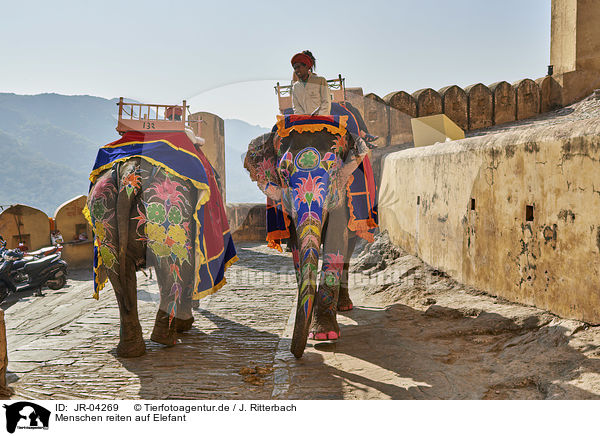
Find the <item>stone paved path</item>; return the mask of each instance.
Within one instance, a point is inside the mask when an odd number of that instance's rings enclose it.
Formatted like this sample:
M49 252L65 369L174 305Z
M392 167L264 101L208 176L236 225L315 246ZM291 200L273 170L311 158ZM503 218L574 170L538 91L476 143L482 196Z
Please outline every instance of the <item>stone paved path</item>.
M247 244L238 246L240 261L227 271L228 284L217 293L202 300L194 315L196 320L192 330L183 334L177 347L167 348L151 342L149 338L157 308L158 292L157 283L138 272L138 294L140 318L148 353L139 359L121 359L115 353L119 330L117 305L111 286L106 286L98 302L91 297L91 274L81 271L70 274L68 286L58 291L45 290L45 298L27 296L5 309L9 359L8 380L15 393L13 398L46 399L201 399L270 399L273 389L272 373L256 378L253 384L244 381L239 373L244 367L271 366L282 334L288 322L295 296L295 276L290 274L291 260L263 245Z
M91 275L81 271L71 272L67 288L57 291L46 290L45 298L24 295L4 303L9 361L7 378L14 391L13 399L428 399L600 399L600 327L563 319L538 309L511 303L465 287L404 252L383 267L369 267L372 256L376 265L383 265L375 245L365 248L367 256L352 260L358 272L351 276L351 295L356 309L337 316L343 337L336 343L315 343L310 341L302 359L295 359L289 352L296 288L290 255L273 251L262 244L237 244L240 261L227 271L228 285L200 303L192 330L182 335L178 345L168 349L148 340L157 308L158 290L155 282L138 273L138 295L141 322L148 352L141 358L123 359L115 355L119 329L117 303L109 286L102 291L99 302L91 298ZM247 374L258 365L261 374Z

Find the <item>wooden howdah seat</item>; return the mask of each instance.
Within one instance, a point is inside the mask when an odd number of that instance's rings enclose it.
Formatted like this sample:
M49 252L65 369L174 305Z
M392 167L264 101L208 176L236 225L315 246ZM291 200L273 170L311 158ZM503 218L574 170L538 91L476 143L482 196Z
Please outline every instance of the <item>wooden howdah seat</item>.
M129 131L149 132L172 131L180 131L185 132L192 142L200 145L204 145L204 139L197 135L201 135L201 119L193 120L189 119L189 107L184 99L182 105L149 104L141 103L125 102L122 96L120 98L118 104L118 123L116 129L120 136Z
M345 80L340 73L336 79L327 80L330 92L332 102L342 102L346 100L345 87ZM292 85L282 85L278 82L276 83L275 90L278 97L279 109L282 114L287 110L292 108L292 102L291 91Z

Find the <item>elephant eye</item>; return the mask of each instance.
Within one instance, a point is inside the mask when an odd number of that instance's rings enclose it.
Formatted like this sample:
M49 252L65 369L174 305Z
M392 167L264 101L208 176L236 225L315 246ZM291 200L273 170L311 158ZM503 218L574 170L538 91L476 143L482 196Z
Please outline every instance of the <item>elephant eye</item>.
M289 175L289 166L291 163L290 161L286 159L282 159L279 164L278 166L278 170L281 176L286 177L290 176Z

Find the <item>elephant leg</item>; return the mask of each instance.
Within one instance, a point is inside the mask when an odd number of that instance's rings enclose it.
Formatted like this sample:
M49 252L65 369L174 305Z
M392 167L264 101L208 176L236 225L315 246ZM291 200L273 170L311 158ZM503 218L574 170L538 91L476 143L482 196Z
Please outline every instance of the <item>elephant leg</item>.
M193 326L194 318L192 314L192 284L188 283L191 280L193 284L193 268L188 271L182 271L183 285L187 288L181 291L179 296L174 290L182 287L182 284L177 281L173 281L172 274L168 274L160 268L157 268L157 277L161 291L160 303L151 337L153 341L169 346L175 345L177 338L177 332L182 332L190 330ZM175 308L173 311L173 304Z
M170 322L170 318L169 313L163 310L159 309L156 316L154 325L153 330L150 337L152 341L168 346L172 346L176 344L177 339L176 330L176 325L174 322Z
M145 354L145 343L143 339L142 331L138 316L136 283L135 268L134 262L128 258L125 270L125 277L119 275L115 272L109 269L107 272L114 289L119 308L120 316L120 339L117 349L117 354L122 357L137 357Z
M175 318L176 326L176 332L182 332L187 331L191 329L193 325L194 319L192 312L192 286L188 286L188 289L184 291L180 300L177 307L177 317Z
M151 336L152 341L168 346L172 346L176 344L177 338L177 324L173 315L173 311L176 310L176 296L172 291L177 285L180 286L177 282L174 282L171 274L169 274L170 266L166 259L159 261L156 266L156 273L160 291L160 300L159 309L157 313L153 330Z
M355 247L356 241L356 237L350 237L348 241L348 249L345 258L344 265L340 287L339 297L338 298L337 309L339 312L348 311L353 309L353 303L349 295L348 285L349 265L351 257Z
M118 213L118 165L101 175L91 189L88 199L88 205L90 209L96 233L95 242L98 246L98 251L102 261L97 272L101 276L107 276L112 284L118 304L120 317L120 339L117 349L117 355L124 357L136 357L145 354L145 345L138 317L135 266L136 252L132 251L127 255L127 249L135 238L126 231L118 232L122 225L128 223L131 206L128 201L122 213ZM119 254L122 245L124 256Z
M348 230L344 220L344 212L342 208L330 212L329 221L324 239L323 262L319 286L315 300L314 314L309 338L317 340L334 340L340 338L340 330L336 319L338 300L348 245Z

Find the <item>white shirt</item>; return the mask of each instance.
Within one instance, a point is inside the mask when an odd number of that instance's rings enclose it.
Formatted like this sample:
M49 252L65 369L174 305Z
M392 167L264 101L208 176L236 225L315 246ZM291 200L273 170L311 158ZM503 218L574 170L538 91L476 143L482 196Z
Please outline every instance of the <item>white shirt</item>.
M328 85L325 78L309 72L309 76L306 82L300 80L292 83L292 106L294 114L323 115L330 115L331 103L331 99Z

